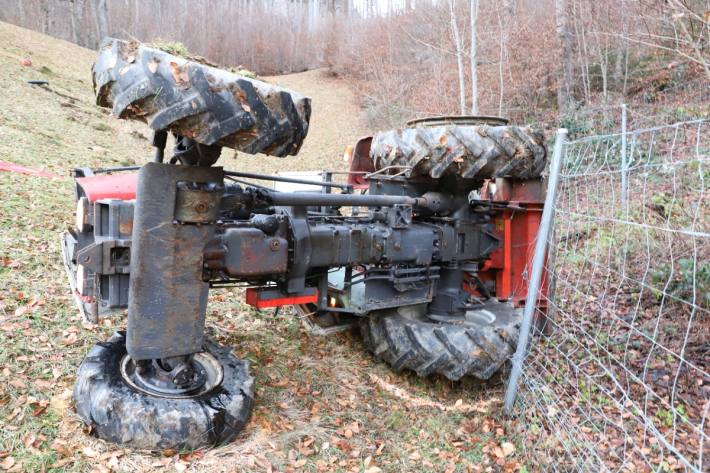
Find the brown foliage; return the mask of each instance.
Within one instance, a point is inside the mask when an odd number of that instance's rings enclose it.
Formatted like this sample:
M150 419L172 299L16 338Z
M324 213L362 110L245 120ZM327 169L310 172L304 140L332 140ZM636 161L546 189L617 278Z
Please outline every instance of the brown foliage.
M460 51L469 62L471 39L469 1L452 0L453 14L446 1L405 0L151 0L6 0L0 19L38 30L94 49L103 34L149 41L159 38L184 44L188 51L227 66L242 66L263 75L291 73L323 66L352 83L364 108L366 120L371 127L400 126L406 119L433 114L458 113L460 89L465 88L466 102L471 102L471 70L465 66L462 86L457 73L456 47L452 32L452 15L460 35ZM557 122L558 95L563 71L574 72L565 113L569 120L586 110L637 100L643 107L649 102L670 103L693 90L701 90L708 77L708 15L702 1L626 0L566 0L560 4L566 13L570 44L563 55L556 29L556 0L480 0L477 33L478 104L481 114L506 116L516 122ZM690 103L703 101L703 95L690 96Z

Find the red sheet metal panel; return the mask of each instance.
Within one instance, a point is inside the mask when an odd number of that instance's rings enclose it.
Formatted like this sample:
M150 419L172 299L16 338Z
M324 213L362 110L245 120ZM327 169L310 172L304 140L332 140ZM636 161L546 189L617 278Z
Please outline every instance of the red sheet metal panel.
M375 171L374 165L370 156L370 149L372 140L372 136L368 136L360 139L352 150L348 150L349 158L349 173L347 177L347 183L355 189L368 189L369 185L368 181L364 179L364 173L370 173Z
M494 183L489 181L484 185L483 194L488 196L495 202L508 204L526 209L522 211L505 210L494 218L495 229L502 241L502 245L492 253L479 272L479 278L484 281L495 281L495 297L501 300L508 300L518 307L524 305L528 288L527 274L532 261L534 245L540 222L545 195L544 184L540 181L517 181L505 179L497 179ZM541 287L540 307L546 307L547 281L544 281ZM468 290L478 295L473 286L469 285Z
M115 174L106 174L77 178L76 180L79 185L84 191L87 198L92 202L102 199L109 199L130 200L135 199L138 173L117 173Z

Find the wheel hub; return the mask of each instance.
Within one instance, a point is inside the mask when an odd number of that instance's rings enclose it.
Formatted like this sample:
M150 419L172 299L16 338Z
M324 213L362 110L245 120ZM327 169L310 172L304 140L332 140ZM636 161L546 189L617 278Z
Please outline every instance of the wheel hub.
M209 352L201 352L178 359L154 360L145 360L136 362L126 353L121 362L121 374L127 384L139 391L155 397L170 398L194 398L210 391L222 382L223 372L220 364Z

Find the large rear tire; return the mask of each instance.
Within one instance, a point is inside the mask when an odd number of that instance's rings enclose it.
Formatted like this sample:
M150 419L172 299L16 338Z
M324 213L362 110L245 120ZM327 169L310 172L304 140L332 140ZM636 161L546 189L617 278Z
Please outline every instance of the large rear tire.
M409 307L374 312L361 323L361 332L367 348L396 371L411 370L424 377L438 373L453 381L469 375L483 380L488 379L500 369L515 351L521 319L520 311L502 303L490 302L477 313L470 314L465 321L440 322L429 319L424 311L427 306Z
M546 164L546 153L543 134L530 127L477 125L463 124L437 124L433 125L419 124L411 128L398 129L377 133L373 138L370 154L377 171L393 166L392 173L407 169L405 175L409 177L420 177L438 178L449 176L479 181L500 177L523 179L532 179L540 176Z
M253 154L262 153L278 156L296 155L308 131L311 108L309 98L279 87L175 56L134 42L106 38L101 44L97 60L92 70L98 105L111 108L117 117L144 121L155 130L168 130L202 144L223 146Z
M148 394L137 385L126 374L126 358L125 333L117 332L106 342L99 343L90 350L78 370L74 391L77 412L84 422L91 427L92 434L104 440L137 449L159 451L167 449L180 450L192 450L211 447L229 442L243 429L249 419L253 403L253 379L249 374L247 362L237 359L229 348L222 348L207 340L204 345L205 358L213 360L221 366L221 380L202 392L192 395L168 396Z

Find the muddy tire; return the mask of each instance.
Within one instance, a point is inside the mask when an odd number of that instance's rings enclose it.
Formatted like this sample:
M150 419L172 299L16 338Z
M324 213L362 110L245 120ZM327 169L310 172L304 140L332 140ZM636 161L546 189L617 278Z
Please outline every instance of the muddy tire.
M249 375L247 363L235 357L228 348L222 348L210 341L204 343L205 352L210 354L222 365L222 379L220 383L198 397L168 398L149 395L128 384L121 371L122 361L126 355L125 333L117 332L106 342L99 343L92 348L83 361L78 372L74 392L77 413L90 428L92 434L104 440L136 449L158 451L167 449L190 450L211 447L229 442L243 429L249 418L253 403L253 378Z
M432 178L454 176L464 179L480 180L501 177L524 179L538 178L544 169L546 162L546 151L543 134L529 127L449 124L450 125L428 126L420 125L413 128L398 129L378 133L373 138L370 155L377 170L381 170L389 166L401 166L395 172L402 170L402 166L411 168L404 174L411 177L422 176Z
M253 154L262 153L278 156L295 155L300 148L308 130L310 114L310 99L279 87L175 56L137 43L108 38L101 43L97 60L92 69L97 105L111 108L118 118L144 120L153 130L168 130L206 145L220 145Z
M366 347L378 358L390 365L395 371L410 370L423 378L438 373L455 382L467 375L484 380L488 379L500 369L515 351L521 317L520 311L505 307L500 303L495 303L497 308L495 319L482 320L478 319L459 322L436 322L426 317L421 307L379 311L371 315L361 323L361 333Z

